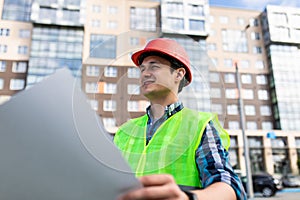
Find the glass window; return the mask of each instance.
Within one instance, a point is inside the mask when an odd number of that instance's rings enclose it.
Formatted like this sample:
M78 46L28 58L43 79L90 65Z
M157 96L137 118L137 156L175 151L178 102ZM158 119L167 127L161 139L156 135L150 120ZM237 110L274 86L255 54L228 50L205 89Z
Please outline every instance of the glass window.
M263 121L262 124L262 129L265 130L273 130L273 123L268 121Z
M220 16L220 18L219 19L221 24L227 24L229 20L227 16Z
M4 95L0 95L0 105L8 101L11 97L12 96ZM0 80L0 87L1 85L1 78Z
M231 148L230 146L229 152L229 156L230 154L229 159L230 163L233 168L234 169L238 169L240 168L239 163L238 148L237 137L235 136L230 136Z
M92 5L92 12L99 13L101 12L101 6L99 5Z
M9 36L10 33L10 29L4 28L0 28L0 36Z
M290 163L286 162L289 160L288 148L287 137L276 137L276 138L271 140L272 153L273 159L274 172L277 173L281 174L288 173L290 170Z
M241 80L243 84L251 84L252 82L252 76L249 74L242 74L241 76Z
M90 100L90 104L92 109L96 111L98 110L98 101L93 99L94 100Z
M98 77L100 74L100 67L98 66L87 66L86 69L86 74L87 76Z
M231 73L227 73L225 74L224 75L224 79L225 83L235 83L235 74Z
M264 158L264 151L263 146L264 148L263 141L263 137L251 136L246 138L248 139L249 152L251 164L251 168L252 172L260 172L265 171Z
M106 68L105 66L104 72L104 76L107 77L117 77L118 75L118 71L117 67L111 66L107 66Z
M145 111L146 107L149 106L149 102L147 101L141 100L143 101L128 101L127 104L127 110L130 112L140 112Z
M248 52L248 44L246 36L245 31L235 30L227 29L223 29L221 32L222 36L222 40L223 50L225 51L236 52L240 52L244 53Z
M104 93L107 94L116 94L117 92L117 84L113 83L105 83L104 86Z
M250 26L259 26L259 20L256 18L252 18L248 21L250 22Z
M181 18L168 17L166 21L166 22L168 25L168 26L173 28L174 29L180 30L184 30L184 20Z
M128 78L140 78L140 72L139 68L135 67L132 67L128 68L127 74Z
M245 114L251 116L255 116L256 115L255 106L253 105L245 105Z
M139 95L140 93L140 86L137 84L128 84L127 87L127 93L133 95Z
M266 105L262 105L261 107L260 105L260 112L262 116L271 116L272 112L271 114L271 110L270 106Z
M210 90L210 94L211 98L221 98L221 89L219 88L211 88Z
M118 13L118 7L114 6L108 6L108 13L113 15Z
M111 118L103 117L102 120L103 120L103 124L108 131L112 129L116 128L116 122L115 118Z
M22 38L30 38L31 34L31 31L27 29L20 29L19 32L19 37Z
M216 83L220 82L220 77L219 73L216 73L213 72L209 73L210 80L209 78L210 82L212 82Z
M252 32L251 35L251 39L254 40L260 40L260 34L257 32Z
M23 79L11 79L10 82L10 90L20 90L24 89L25 84L25 80Z
M244 25L245 24L245 20L242 18L238 17L237 20L237 24L240 25Z
M261 60L257 60L259 61L256 61L255 67L258 69L264 69L265 67L264 66L264 62Z
M229 121L228 124L228 128L231 130L236 130L240 129L240 125L239 121Z
M221 109L223 109L221 104L212 104L211 107L211 112L216 113L220 115L223 114L223 110Z
M26 46L18 46L18 54L25 54L25 56L28 52L28 47Z
M116 101L112 100L104 100L103 103L103 110L106 111L115 111L116 109Z
M254 121L247 121L246 124L246 128L250 130L257 130L257 123Z
M203 5L198 5L188 4L188 8L190 15L195 16L204 16L204 10Z
M189 29L195 31L205 31L205 22L202 20L194 20L190 19L189 22Z
M224 66L227 67L233 67L233 64L232 59L224 59Z
M256 78L256 83L262 85L266 85L267 83L267 76L265 75L257 75Z
M252 89L242 89L242 98L245 99L254 99L254 93Z
M269 100L269 95L267 90L258 90L258 99L261 100Z
M237 115L238 113L238 106L234 104L230 105L227 105L227 114L232 115Z
M88 93L98 93L98 84L95 82L89 82L85 84L85 92Z
M261 54L262 52L262 48L258 46L254 46L256 47L253 47L253 53L257 54Z
M225 90L225 94L226 98L231 99L237 99L238 97L237 89L233 88L234 89L227 89Z
M17 73L25 73L27 70L27 62L13 62L12 68L12 72Z
M4 81L1 77L0 79L0 89L1 91L4 87Z
M145 8L131 7L130 10L130 28L133 30L152 31L156 31L157 23L156 9L154 8Z
M92 34L90 40L90 57L99 58L108 58L106 59L115 58L116 56L116 36L105 35L97 34Z
M6 53L7 51L7 45L1 45L0 43L0 53Z
M6 70L6 61L0 61L0 72L5 72Z

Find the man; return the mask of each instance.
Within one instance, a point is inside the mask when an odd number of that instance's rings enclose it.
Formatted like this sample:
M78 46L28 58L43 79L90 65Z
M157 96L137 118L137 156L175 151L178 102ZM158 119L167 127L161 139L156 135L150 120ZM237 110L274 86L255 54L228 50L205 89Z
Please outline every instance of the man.
M210 113L198 112L184 107L178 98L178 93L192 81L192 76L190 64L186 51L175 40L159 38L151 41L141 50L132 55L132 59L136 66L140 68L141 74L141 93L150 100L150 105L147 109L147 113L143 116L129 121L122 125L115 135L114 142L119 148L144 187L127 193L118 198L123 200L144 199L180 199L227 200L247 199L239 178L233 171L228 159L229 137L225 130L220 127L216 115Z

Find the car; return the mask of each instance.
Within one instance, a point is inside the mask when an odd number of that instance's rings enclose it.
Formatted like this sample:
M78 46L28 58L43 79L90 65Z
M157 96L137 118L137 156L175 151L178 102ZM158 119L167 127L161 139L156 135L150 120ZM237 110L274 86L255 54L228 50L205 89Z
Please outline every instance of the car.
M253 191L255 193L260 193L265 197L270 197L275 195L277 191L281 190L282 188L282 182L278 179L276 179L271 175L267 173L258 173L252 175ZM244 188L247 193L247 186L246 188L247 178L245 177L241 177Z
M283 187L300 187L300 176L297 176L292 174L288 174L288 175L282 177L282 181Z

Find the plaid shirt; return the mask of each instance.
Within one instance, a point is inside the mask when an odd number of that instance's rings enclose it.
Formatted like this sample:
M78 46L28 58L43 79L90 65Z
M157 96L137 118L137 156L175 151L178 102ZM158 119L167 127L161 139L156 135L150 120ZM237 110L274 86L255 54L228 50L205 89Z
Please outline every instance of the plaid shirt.
M214 126L213 121L211 121L207 124L203 133L200 145L196 151L196 155L195 159L199 173L199 177L201 181L203 188L205 188L212 184L216 182L223 182L228 184L235 190L236 196L238 200L246 200L247 196L244 190L240 179L231 166L229 161L228 152L223 148L219 134L217 130ZM159 126L170 117L184 108L181 102L177 102L166 107L164 115L159 119L155 121L152 119L151 114L150 105L147 109L148 120L147 125L147 145L148 143Z

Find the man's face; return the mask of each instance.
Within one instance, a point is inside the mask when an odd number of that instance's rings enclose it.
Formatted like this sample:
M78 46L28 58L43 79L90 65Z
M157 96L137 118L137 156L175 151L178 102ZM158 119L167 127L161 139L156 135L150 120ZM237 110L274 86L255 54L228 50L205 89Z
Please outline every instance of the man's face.
M178 85L176 85L176 73L171 71L171 63L167 60L158 56L149 56L145 58L140 66L141 74L141 93L148 98L151 99L163 96L169 95L171 93L169 92L177 94Z

